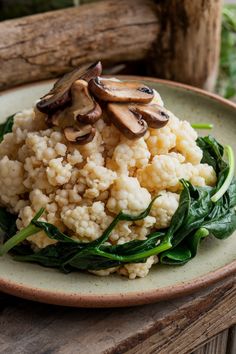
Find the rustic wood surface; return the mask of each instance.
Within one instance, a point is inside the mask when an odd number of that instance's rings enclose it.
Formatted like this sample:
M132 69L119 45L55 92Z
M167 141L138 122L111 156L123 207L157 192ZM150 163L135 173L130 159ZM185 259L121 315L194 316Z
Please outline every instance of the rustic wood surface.
M197 0L173 0L171 1L163 1L163 5L158 8L159 13L158 17L160 20L160 29L156 44L151 52L152 58L152 65L157 76L176 81L182 81L211 90L213 89L218 73L218 61L220 50L221 12L222 0L205 0L201 1ZM165 63L165 65L160 65L160 63Z
M233 353L227 352L227 347L229 332L230 330L227 329L222 332L211 339L209 342L202 346L198 349L191 353L192 354L235 354Z
M151 353L170 354L185 354L190 353L213 337L236 323L236 290L235 277L231 277L196 294L173 301L168 301L134 308L118 309L75 309L41 304L15 298L1 293L0 340L0 354L76 354L111 354L126 353L147 354ZM208 351L207 354L225 354L216 351L212 353ZM220 348L219 342L212 348Z
M139 60L149 58L151 73L163 77L211 89L215 78L218 60L220 37L220 8L221 0L162 0L158 1L152 0L106 0L75 8L65 9L7 21L0 22L0 64L1 68L0 89L12 86L21 83L54 77L76 66L89 61L102 60L104 64Z

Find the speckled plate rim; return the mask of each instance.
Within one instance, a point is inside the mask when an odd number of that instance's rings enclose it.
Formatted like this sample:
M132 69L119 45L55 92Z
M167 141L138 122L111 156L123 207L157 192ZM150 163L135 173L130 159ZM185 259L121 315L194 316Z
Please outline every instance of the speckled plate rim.
M12 282L8 280L0 278L0 291L16 296L30 300L57 305L76 307L92 307L96 308L138 306L136 305L148 304L164 300L172 299L193 293L232 275L236 275L236 260L228 264L202 276L194 278L189 281L182 282L176 285L150 291L129 292L124 294L120 293L116 295L98 294L93 295L89 294L69 293L48 291L35 287L29 287L21 283ZM166 86L179 88L196 93L216 101L226 106L236 110L236 104L217 95L198 88L180 83L148 77L132 76L123 75L121 76L115 75L122 78L147 81L162 84ZM41 84L39 83L53 82L53 80L45 80L41 81L22 85L0 92L0 96L2 94L9 93L23 86L26 88Z

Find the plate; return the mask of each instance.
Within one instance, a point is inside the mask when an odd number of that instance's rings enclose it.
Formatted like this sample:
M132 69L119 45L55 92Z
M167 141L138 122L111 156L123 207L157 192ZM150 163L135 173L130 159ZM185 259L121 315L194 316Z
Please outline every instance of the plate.
M89 273L76 272L65 275L57 270L46 268L35 264L14 262L8 255L0 258L0 290L10 294L29 299L54 304L81 307L116 307L145 304L173 298L192 293L236 272L236 233L229 238L221 241L209 238L202 243L197 257L185 265L174 267L157 265L153 267L148 276L142 279L131 280L115 275L107 277L98 277ZM147 84L159 91L167 108L171 110L180 118L193 122L210 122L214 124L213 134L220 142L230 144L236 152L236 105L221 98L198 89L176 83L148 78L130 77L128 78L142 80ZM11 89L0 94L0 118L3 122L5 117L24 108L28 108L51 87L52 81L44 81ZM206 134L210 132L201 132Z

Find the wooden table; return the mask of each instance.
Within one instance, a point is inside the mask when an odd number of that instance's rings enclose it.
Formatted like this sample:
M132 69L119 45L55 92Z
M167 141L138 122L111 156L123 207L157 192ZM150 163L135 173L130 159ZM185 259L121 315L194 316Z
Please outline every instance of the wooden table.
M183 354L187 353L202 354L236 354L236 331L234 326L236 322L236 277L230 277L202 291L189 296L172 301L161 302L153 305L116 309L77 309L41 304L20 299L4 294L0 295L1 304L0 327L0 353L5 354L115 354L127 353L132 354Z

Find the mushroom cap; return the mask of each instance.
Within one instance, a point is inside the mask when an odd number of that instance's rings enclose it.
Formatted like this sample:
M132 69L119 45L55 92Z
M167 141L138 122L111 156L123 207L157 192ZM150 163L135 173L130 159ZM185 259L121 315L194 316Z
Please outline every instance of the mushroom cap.
M96 132L95 128L91 125L84 125L86 126L79 127L69 126L65 128L64 129L64 134L67 140L70 142L83 145L84 144L86 144L92 141L94 137Z
M101 74L102 69L101 62L97 62L93 64L88 66L84 66L77 68L70 72L66 74L58 80L56 82L50 92L45 95L41 99L37 104L38 110L44 113L52 113L59 109L64 108L65 106L70 104L71 99L70 90L73 83L77 80L81 78L87 81L89 81L93 78Z
M136 81L121 81L97 77L89 82L89 87L91 91L95 96L101 100L111 102L128 102L149 103L153 99L154 93L152 89L143 84Z
M149 104L147 105L135 105L133 108L136 112L140 114L142 117L147 123L149 127L154 128L161 128L165 126L168 123L169 119L169 114L167 110L163 107L157 104Z
M128 104L116 103L109 103L107 106L107 112L110 117L113 124L129 139L136 139L141 137L144 136L147 130L147 123L143 120L141 115L140 114L136 112L131 110L129 105Z

